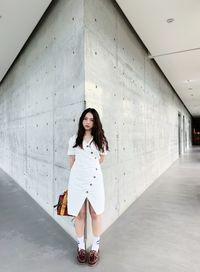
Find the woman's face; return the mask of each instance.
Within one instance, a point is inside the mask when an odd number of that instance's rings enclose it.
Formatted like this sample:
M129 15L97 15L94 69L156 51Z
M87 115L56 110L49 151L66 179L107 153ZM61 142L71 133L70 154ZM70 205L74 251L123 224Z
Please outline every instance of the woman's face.
M85 130L90 131L91 131L92 128L94 124L94 120L93 115L92 113L88 112L85 116L83 120L83 126Z

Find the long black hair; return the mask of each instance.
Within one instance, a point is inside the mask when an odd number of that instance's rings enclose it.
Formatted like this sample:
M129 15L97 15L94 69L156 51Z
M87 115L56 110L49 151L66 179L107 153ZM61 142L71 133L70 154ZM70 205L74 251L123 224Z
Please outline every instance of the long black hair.
M81 148L83 148L82 144L84 135L85 134L85 130L83 126L83 121L87 113L91 113L93 116L94 121L91 133L93 137L93 141L98 148L100 152L103 152L105 150L109 150L108 143L108 142L104 134L104 130L103 130L99 115L97 111L93 108L87 108L87 109L83 111L79 120L79 124L76 141L75 145L72 147L76 147L78 146Z

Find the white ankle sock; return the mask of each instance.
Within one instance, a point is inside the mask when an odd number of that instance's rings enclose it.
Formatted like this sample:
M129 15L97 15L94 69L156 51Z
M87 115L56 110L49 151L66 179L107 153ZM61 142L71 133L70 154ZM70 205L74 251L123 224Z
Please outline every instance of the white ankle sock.
M77 237L78 248L79 250L84 249L85 249L85 245L84 236L80 237Z
M98 251L99 249L100 237L98 236L99 237L95 236L93 238L92 250Z

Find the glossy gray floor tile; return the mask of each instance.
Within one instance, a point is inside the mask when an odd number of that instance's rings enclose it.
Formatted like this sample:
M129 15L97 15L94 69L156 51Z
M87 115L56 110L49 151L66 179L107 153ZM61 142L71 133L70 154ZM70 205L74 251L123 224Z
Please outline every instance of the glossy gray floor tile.
M168 272L200 272L200 266L200 152L200 148L194 147L178 160L124 213L101 237L101 259L98 265L92 269L86 265L80 266L75 262L76 243L52 219L10 178L2 170L0 173L0 271L13 272L35 271L39 272L90 271L105 271Z

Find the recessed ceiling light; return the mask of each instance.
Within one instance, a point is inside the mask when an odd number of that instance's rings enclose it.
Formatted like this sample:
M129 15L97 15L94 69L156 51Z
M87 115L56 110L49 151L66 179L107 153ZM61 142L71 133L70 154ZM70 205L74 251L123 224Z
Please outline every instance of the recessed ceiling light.
M169 18L165 21L168 23L170 23L174 22L175 19L173 18Z

